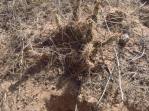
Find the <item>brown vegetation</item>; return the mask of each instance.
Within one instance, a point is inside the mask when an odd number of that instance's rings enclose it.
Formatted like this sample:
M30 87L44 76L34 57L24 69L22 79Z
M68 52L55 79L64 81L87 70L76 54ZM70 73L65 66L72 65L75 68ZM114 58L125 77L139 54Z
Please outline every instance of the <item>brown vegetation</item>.
M145 1L131 0L124 1L120 0L102 0L56 0L45 1L35 0L12 0L6 1L4 0L0 2L0 48L0 70L0 111L72 111L137 111L148 111L149 107L149 56L149 49L148 8L148 4L143 4Z

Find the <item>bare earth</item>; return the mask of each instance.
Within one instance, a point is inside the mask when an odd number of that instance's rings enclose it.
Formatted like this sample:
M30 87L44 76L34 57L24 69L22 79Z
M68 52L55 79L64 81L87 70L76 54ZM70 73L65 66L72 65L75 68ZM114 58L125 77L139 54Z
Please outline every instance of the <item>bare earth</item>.
M0 111L149 111L149 9L148 2L143 4L146 0L141 1L135 0L122 0L118 3L114 0L103 0L99 1L93 0L72 0L21 0L11 0L7 1L3 0L0 3L0 84Z

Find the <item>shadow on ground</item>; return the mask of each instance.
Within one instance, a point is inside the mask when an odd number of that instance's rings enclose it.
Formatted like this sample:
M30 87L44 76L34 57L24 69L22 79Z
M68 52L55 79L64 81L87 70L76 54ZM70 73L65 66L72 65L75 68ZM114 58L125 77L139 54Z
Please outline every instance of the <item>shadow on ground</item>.
M78 111L96 111L95 108L95 104L91 103L89 103L89 102L82 99L82 100L78 98L78 96L80 92L81 82L76 80L71 79L67 79L67 83L65 83L66 85L64 86L65 88L63 93L59 95L51 95L50 99L45 101L46 105L47 111L75 111L77 107Z

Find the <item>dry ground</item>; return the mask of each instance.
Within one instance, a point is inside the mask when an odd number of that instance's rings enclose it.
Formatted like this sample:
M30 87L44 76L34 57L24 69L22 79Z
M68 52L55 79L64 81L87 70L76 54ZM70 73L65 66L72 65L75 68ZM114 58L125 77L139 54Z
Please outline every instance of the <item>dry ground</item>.
M148 0L101 0L99 3L94 0L81 0L79 12L73 0L2 0L0 3L0 70L0 111L149 111L149 39L149 9L148 2L143 3ZM121 38L126 32L129 36L129 41L121 42ZM98 10L97 16L94 16L94 8ZM78 18L77 18L75 14L79 14Z

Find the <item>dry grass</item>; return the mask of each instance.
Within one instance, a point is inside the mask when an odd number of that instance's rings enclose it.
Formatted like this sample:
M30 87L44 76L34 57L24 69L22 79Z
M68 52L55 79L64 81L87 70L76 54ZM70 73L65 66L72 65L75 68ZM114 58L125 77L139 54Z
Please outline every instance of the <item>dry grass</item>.
M148 18L148 4L144 4L137 0L105 0L101 1L81 0L18 0L7 1L4 0L0 2L0 70L1 68L0 77L0 111L29 111L33 110L40 111L64 111L68 110L85 111L92 110L96 111L101 110L105 111L109 110L118 111L148 111L149 107L149 75L148 77L149 70L149 47L148 43L149 39ZM56 102L50 102L56 99ZM128 37L124 36L128 33Z

